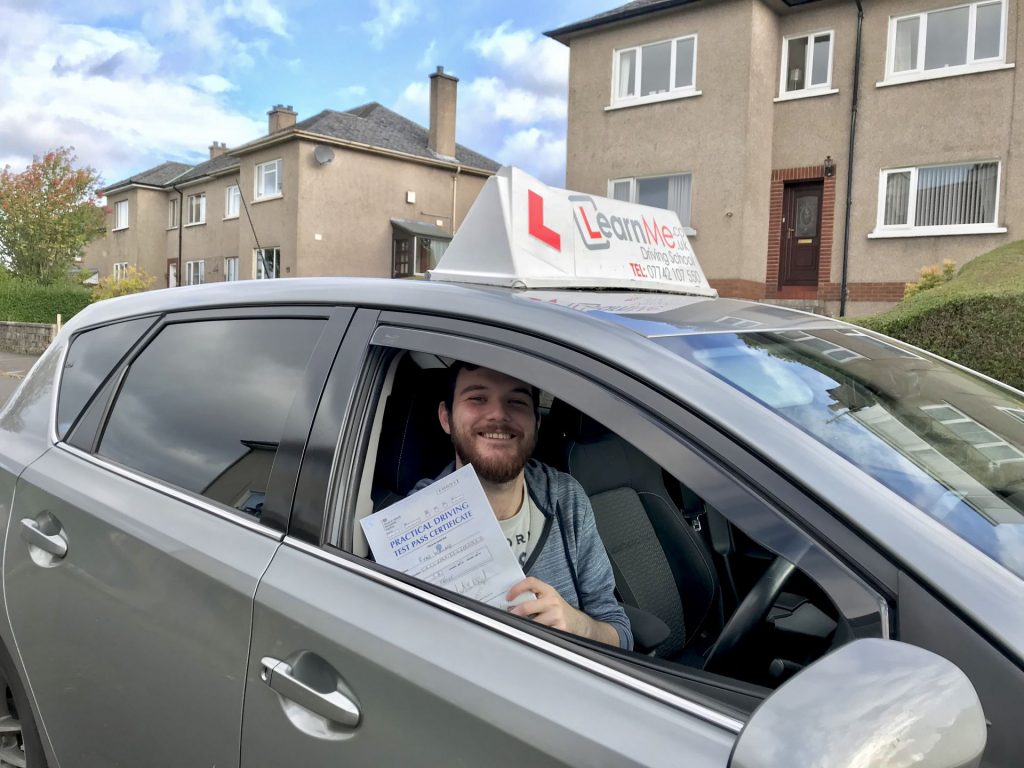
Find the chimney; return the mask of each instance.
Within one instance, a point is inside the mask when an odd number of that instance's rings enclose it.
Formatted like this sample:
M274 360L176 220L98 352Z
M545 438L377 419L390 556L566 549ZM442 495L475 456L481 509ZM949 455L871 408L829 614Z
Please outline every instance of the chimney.
M285 105L277 104L267 113L269 117L268 134L272 134L295 125L297 113L293 110L292 105L283 106Z
M444 67L438 66L436 72L430 75L430 116L428 148L439 155L453 158L455 154L456 104L458 78L444 72Z
M213 159L226 153L226 144L214 141L209 148L209 159Z

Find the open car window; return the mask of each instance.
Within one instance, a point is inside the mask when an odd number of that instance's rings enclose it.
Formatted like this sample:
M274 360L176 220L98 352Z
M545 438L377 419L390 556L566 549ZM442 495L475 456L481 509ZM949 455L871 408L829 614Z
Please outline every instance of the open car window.
M713 673L760 687L772 688L833 647L856 635L886 635L888 622L883 601L737 480L723 485L724 474L670 428L597 383L547 364L517 365L519 353L481 345L401 346L402 336L391 332L388 346L371 346L373 384L360 430L358 470L347 474L349 488L335 488L327 542L364 558L370 554L358 520L408 495L419 480L436 477L454 457L451 442L438 423L437 408L448 384L447 366L455 357L509 373L541 388L542 421L535 458L581 482L593 508L599 532L612 563L618 600L624 605L638 641L632 661L665 674ZM850 584L835 595L836 573Z

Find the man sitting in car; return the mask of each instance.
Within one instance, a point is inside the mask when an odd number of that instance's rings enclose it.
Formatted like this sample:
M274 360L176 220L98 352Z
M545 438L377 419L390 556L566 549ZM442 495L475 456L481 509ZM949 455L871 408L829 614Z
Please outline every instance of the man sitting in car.
M509 609L512 613L551 627L624 648L633 647L629 621L614 596L614 579L610 562L598 533L591 504L580 484L570 476L532 459L540 424L537 389L520 380L494 370L457 362L451 368L451 381L446 400L438 404L438 416L443 430L451 436L456 458L435 480L422 480L416 487L416 491L467 464L472 464L502 529L528 577L512 587L505 598L510 602L526 592L536 597Z

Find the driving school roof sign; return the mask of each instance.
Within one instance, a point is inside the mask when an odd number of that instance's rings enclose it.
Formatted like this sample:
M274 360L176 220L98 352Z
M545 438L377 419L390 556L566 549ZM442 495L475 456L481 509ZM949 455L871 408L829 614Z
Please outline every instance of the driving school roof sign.
M552 188L513 167L505 167L489 179L430 278L436 280L532 288L614 288L717 296L717 292L709 286L675 212Z

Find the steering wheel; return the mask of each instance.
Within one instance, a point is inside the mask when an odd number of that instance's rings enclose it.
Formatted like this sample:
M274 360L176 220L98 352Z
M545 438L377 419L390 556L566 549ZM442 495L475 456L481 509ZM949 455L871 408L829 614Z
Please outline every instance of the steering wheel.
M759 580L745 597L725 625L717 640L706 657L703 668L709 671L720 670L726 666L748 634L758 627L765 618L778 596L786 580L795 568L793 564L781 557L776 556Z

